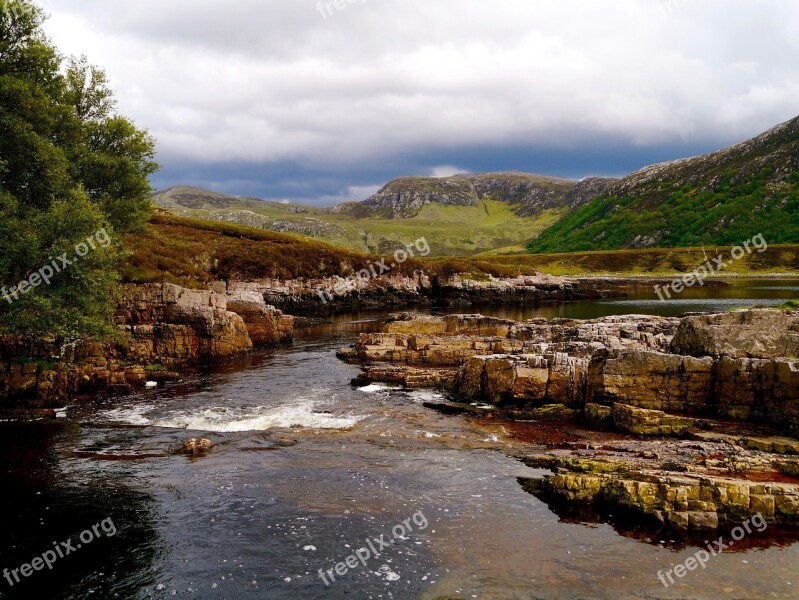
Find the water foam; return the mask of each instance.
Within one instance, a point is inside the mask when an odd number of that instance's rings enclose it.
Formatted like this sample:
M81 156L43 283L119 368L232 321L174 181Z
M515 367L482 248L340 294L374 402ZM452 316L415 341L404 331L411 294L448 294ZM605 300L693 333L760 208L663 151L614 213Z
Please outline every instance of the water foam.
M273 407L258 407L238 408L214 407L187 414L177 413L154 420L152 424L157 427L217 432L230 432L261 431L276 428L347 429L358 423L363 418L356 416L338 417L327 413L315 412L316 402L303 402L298 404Z
M219 406L168 412L159 414L158 409L151 405L141 405L110 410L103 413L104 419L113 422L141 426L150 426L168 429L183 429L213 432L233 432L260 431L277 428L340 429L349 429L365 417L352 415L344 416L337 416L317 410L318 402L303 400L295 403L275 406L225 407Z

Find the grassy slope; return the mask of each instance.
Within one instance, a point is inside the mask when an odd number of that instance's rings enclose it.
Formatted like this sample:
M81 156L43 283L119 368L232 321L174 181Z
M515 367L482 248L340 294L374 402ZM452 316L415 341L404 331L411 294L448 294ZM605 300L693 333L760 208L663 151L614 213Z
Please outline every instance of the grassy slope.
M708 246L704 248L650 249L610 251L597 251L570 253L508 256L472 257L466 259L450 258L433 258L422 261L436 272L481 272L505 275L529 274L536 271L554 275L575 276L607 275L616 276L668 276L692 271L706 262L705 256L711 259L723 255L725 262L730 262L729 266L718 275L722 278L726 275L756 276L768 274L790 274L799 275L799 245L770 246L766 252L760 253L755 252L738 261L729 261L730 246Z
M249 212L233 216L235 222L261 228L262 217L267 221L293 222L305 228L308 237L353 250L364 252L388 252L423 237L427 239L435 255L472 255L484 252L517 253L524 252L526 243L564 215L566 210L549 210L536 217L520 217L514 214L509 203L491 200L480 201L478 207L459 207L428 204L417 216L407 219L373 218L360 219L344 214L331 214L327 209L270 202L257 203L249 199L241 199L240 208ZM192 208L182 207L167 199L160 199L157 204L168 207L175 214L199 219L220 218L227 221L238 199L227 197L233 204L224 208L207 204ZM315 227L314 220L322 223ZM223 196L214 194L211 199Z
M126 241L132 254L123 273L127 282L169 281L192 287L218 279L274 277L281 278L315 277L336 275L345 276L368 265L376 256L339 248L298 236L274 233L225 223L202 221L161 214L153 217L145 233L127 235ZM539 271L557 275L666 275L689 271L705 261L702 249L649 249L644 250L547 255L429 258L417 261L411 259L396 271L401 272L423 269L432 274L472 273L480 279L486 275L511 276ZM725 272L729 274L799 273L799 246L770 247L767 252L751 256L734 264ZM727 249L707 247L707 255L713 257Z
M225 223L198 220L156 213L152 218L145 232L127 235L125 242L132 254L123 270L123 280L138 283L162 281L177 283L191 287L219 279L273 278L288 279L339 275L346 276L359 269L366 268L374 256L343 249L295 235L276 233ZM408 261L399 270L411 270L420 266L413 261Z
M642 237L655 239L658 247L694 246L702 244L740 244L760 233L771 244L799 242L799 172L795 172L777 188L764 183L765 175L735 182L736 171L730 170L723 174L721 181L712 191L703 191L694 186L663 182L659 193L630 198L614 196L598 198L572 214L568 215L529 244L530 251L543 253L622 248L635 246Z
M353 220L343 215L329 215L328 221L347 229L365 231L369 235L368 250L386 252L423 237L429 242L433 255L470 255L500 247L513 245L522 246L562 216L566 211L550 210L535 218L522 218L515 215L508 203L486 199L474 207L461 207L432 204L425 207L415 217L407 219L365 219ZM366 250L368 246L361 244L357 249Z

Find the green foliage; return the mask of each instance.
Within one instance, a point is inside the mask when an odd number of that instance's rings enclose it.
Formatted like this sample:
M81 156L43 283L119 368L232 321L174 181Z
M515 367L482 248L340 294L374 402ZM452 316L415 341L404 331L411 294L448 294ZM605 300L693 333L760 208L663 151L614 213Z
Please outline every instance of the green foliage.
M148 176L155 170L153 138L114 112L114 101L104 73L83 58L65 60L50 43L42 31L43 11L29 2L0 0L0 285L6 286L0 299L0 333L49 334L64 338L82 335L107 333L119 268L125 255L115 236L142 228L150 213ZM50 282L30 288L26 293L12 293L18 282L33 281L40 269L47 268L64 253L72 263L49 278ZM83 256L76 256L76 247L91 238L94 247ZM103 230L103 242L94 236Z
M799 172L794 172L783 182L775 186L766 183L767 173L762 172L737 180L735 170L724 172L712 192L685 184L678 190L669 191L661 202L653 201L649 193L635 198L601 197L561 220L529 244L528 249L536 253L545 253L619 249L643 245L662 247L684 247L705 245L737 245L761 233L770 245L799 243Z
M799 309L799 301L795 300L790 300L782 305L781 307L782 309L791 310L795 310Z

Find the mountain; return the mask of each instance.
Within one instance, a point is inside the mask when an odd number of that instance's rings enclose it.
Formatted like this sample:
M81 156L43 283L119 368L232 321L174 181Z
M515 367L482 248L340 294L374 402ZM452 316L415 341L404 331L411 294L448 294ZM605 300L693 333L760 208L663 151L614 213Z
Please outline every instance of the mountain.
M374 195L363 202L352 202L332 208L333 214L345 214L358 218L372 218L379 217L395 219L416 217L424 207L433 204L448 206L477 207L482 200L495 200L509 204L516 215L526 217L538 215L546 210L578 207L592 199L614 180L595 178L581 182L525 173L507 172L506 173L462 174L444 178L404 177L392 180Z
M152 199L155 204L165 209L194 209L215 210L226 209L230 210L271 208L283 212L294 214L302 214L314 209L308 206L298 204L269 201L256 198L232 196L191 186L176 186L154 193Z
M528 248L534 252L565 252L630 248L697 246L703 244L737 245L761 233L770 244L799 242L799 116L747 141L707 155L652 165L608 184L598 197L562 219L531 242Z
M365 201L324 208L236 197L189 187L170 188L153 195L153 203L178 215L233 223L278 232L295 233L342 247L365 252L390 253L422 237L428 241L433 255L473 255L483 253L523 253L527 242L574 208L585 204L605 188L612 180L595 179L579 182L522 173L498 173L481 175L463 175L446 178L403 178L390 182L379 192Z
M688 247L706 244L737 245L761 233L770 244L799 242L799 117L740 144L703 156L652 165L620 179L592 178L578 181L514 172L458 175L442 178L404 177L393 180L368 199L328 208L236 197L189 187L177 187L154 194L153 202L179 215L229 222L279 232L295 233L361 252L389 253L424 236L435 255L513 254L527 251L548 253L659 247Z

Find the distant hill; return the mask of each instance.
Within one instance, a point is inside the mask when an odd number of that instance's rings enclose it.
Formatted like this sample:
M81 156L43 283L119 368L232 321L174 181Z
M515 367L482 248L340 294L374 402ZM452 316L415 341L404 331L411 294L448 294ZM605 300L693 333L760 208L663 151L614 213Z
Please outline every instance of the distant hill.
M799 242L799 116L747 141L707 155L652 165L607 185L597 198L562 219L530 243L528 248L534 252L565 252L629 248L697 246L703 244L738 244L761 233L770 244Z
M362 202L353 202L337 206L332 210L336 214L345 214L358 218L411 218L418 215L423 208L431 204L446 206L477 207L482 200L495 200L509 204L516 215L524 217L534 216L551 209L576 208L591 200L614 180L595 178L580 182L544 176L513 172L506 173L464 174L444 178L404 177L392 180L373 196Z
M483 175L467 175L448 178L404 178L391 182L370 199L329 208L323 208L231 196L190 187L176 187L153 194L153 203L178 215L226 222L278 232L294 233L349 249L365 252L391 252L422 237L428 240L433 255L472 255L484 253L524 253L527 242L568 212L590 200L612 180L593 179L579 182L519 173L499 173Z

